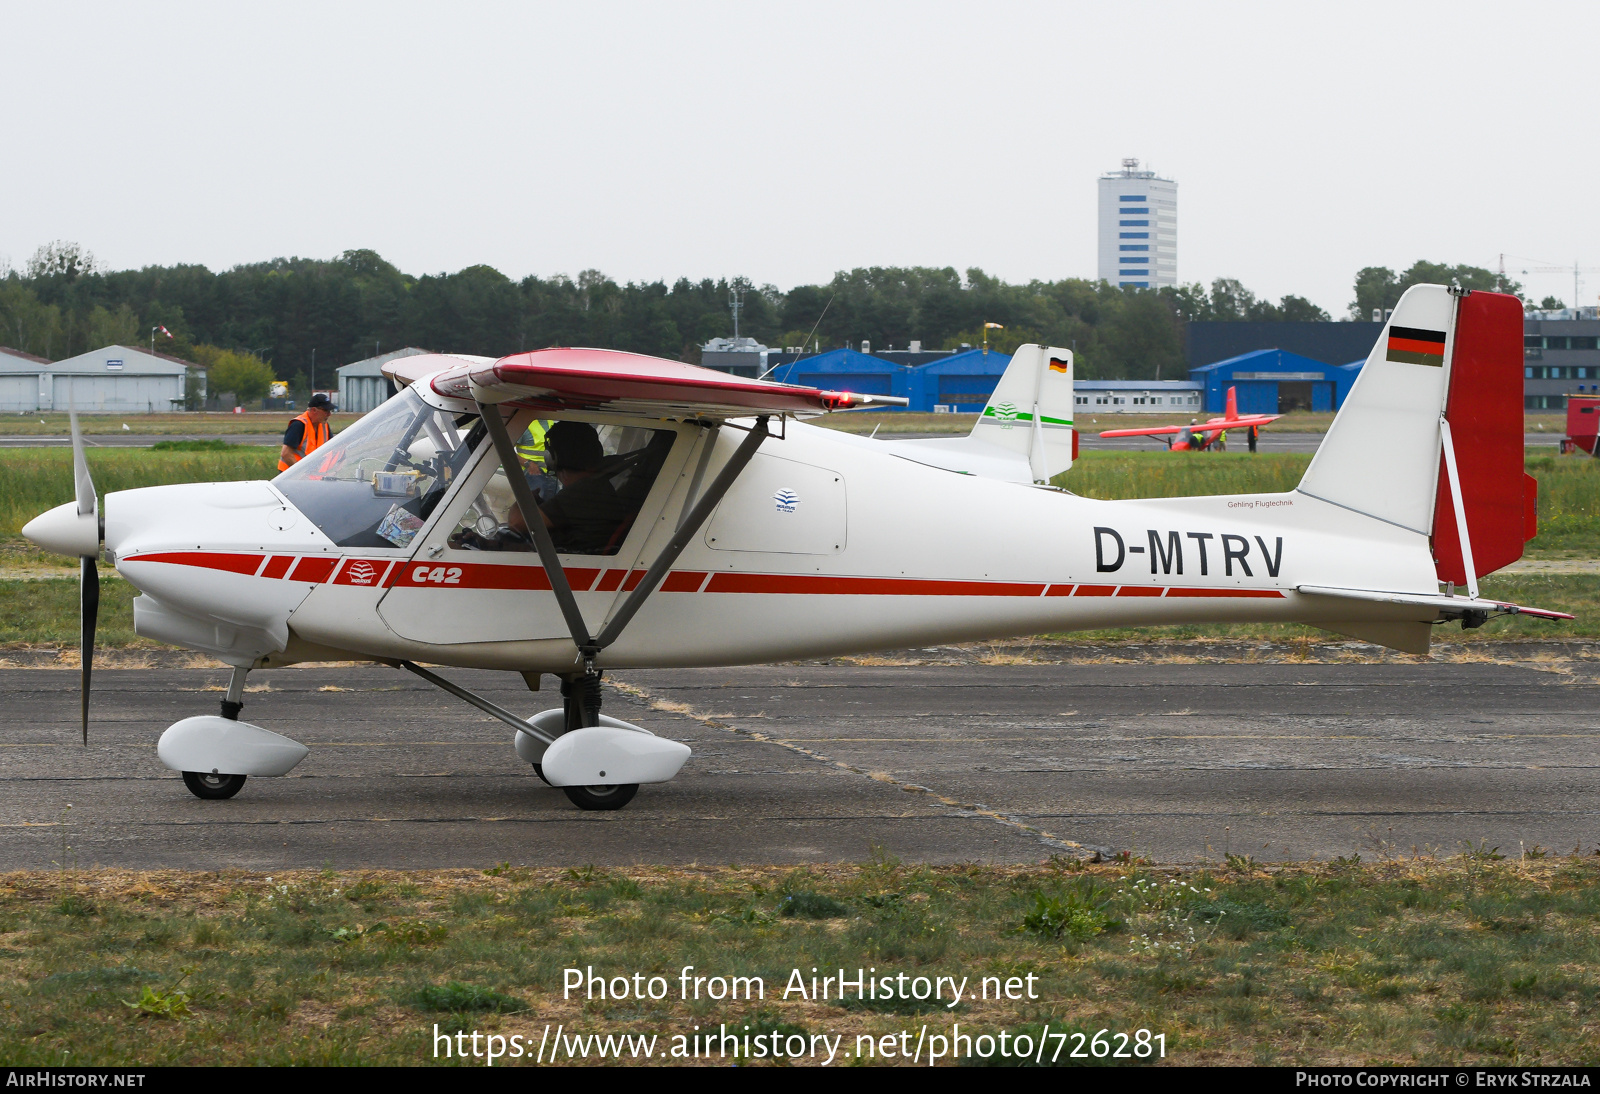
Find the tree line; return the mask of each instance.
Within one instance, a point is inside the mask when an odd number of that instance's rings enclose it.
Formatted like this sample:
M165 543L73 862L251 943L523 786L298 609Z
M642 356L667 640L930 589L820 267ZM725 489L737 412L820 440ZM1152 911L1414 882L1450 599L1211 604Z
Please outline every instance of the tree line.
M554 345L597 346L697 362L702 343L731 333L730 290L742 292L740 331L774 348L859 346L937 349L978 343L991 322L989 344L1005 352L1029 341L1073 348L1085 378L1143 379L1184 375L1184 327L1191 321L1331 321L1328 313L1298 295L1263 300L1232 278L1152 290L1126 289L1082 278L1010 284L974 268L876 267L837 272L829 283L782 289L731 278L619 283L598 271L514 280L483 264L449 274L408 275L371 250L350 250L333 259L282 258L214 272L198 264L106 271L78 244L59 242L40 248L23 268L0 276L0 343L57 361L110 343L149 347L153 328L156 350L210 367L214 392L224 379L258 398L273 375L298 390L333 387L335 367L404 346L497 356ZM1466 288L1496 289L1496 275L1481 268L1418 262L1402 273L1371 266L1356 274L1349 318L1368 319L1374 309L1388 308L1413 283L1457 281Z

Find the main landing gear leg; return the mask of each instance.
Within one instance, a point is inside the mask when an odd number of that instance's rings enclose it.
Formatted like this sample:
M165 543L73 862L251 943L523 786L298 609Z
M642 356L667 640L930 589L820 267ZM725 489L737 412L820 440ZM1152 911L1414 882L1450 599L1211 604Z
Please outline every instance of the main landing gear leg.
M184 771L181 775L186 786L197 798L211 800L231 798L241 790L248 776L190 771ZM243 705L242 698L248 669L235 667L232 671L227 691L221 702L221 716L231 721L238 721Z
M720 502L768 435L769 414L762 414L711 483L689 509L636 586L597 635L590 635L549 531L540 520L528 521L538 555L585 671L563 678L564 718L564 733L599 726L600 674L594 667L595 659L616 640ZM635 795L637 784L562 786L570 800L582 809L617 810ZM520 465L500 407L479 402L479 414L504 469L515 469ZM512 470L507 479L517 504L524 514L534 513L539 507L525 476ZM474 697L467 700L512 724L523 724L512 715L494 712L485 700ZM402 667L439 683L438 679L406 661ZM688 754L684 754L666 778L671 778ZM462 690L440 683L464 698ZM709 447L714 431L705 441Z
M565 732L578 729L600 725L599 718L603 698L602 673L590 666L582 673L573 673L562 678L561 690L565 715ZM561 788L572 803L584 810L610 811L622 808L635 796L639 786L635 784L569 786ZM535 764L536 773L543 779L543 771Z
M601 683L602 672L591 669L583 673L573 673L562 677L561 690L565 715L565 731L598 725L603 696Z

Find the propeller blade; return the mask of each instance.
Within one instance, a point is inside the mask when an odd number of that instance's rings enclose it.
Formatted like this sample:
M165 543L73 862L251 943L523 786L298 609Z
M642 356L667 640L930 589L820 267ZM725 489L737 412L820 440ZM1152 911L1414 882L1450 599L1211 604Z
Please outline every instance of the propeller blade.
M75 496L78 515L83 516L97 513L97 500L95 490L87 464L84 446L75 409L69 409L69 416L73 453Z
M85 555L81 560L81 623L80 636L81 658L81 708L83 745L87 746L88 719L92 664L100 594L96 558Z

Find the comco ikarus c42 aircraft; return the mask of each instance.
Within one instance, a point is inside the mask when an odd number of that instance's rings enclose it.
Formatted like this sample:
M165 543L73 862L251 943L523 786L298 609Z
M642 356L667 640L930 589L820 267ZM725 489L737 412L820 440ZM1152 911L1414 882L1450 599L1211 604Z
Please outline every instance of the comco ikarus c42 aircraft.
M405 389L270 482L197 483L114 492L98 503L74 423L76 500L36 517L23 532L42 548L83 558L83 733L86 740L100 553L136 588L136 633L215 656L234 668L220 715L185 718L162 733L157 752L201 798L231 797L249 776L283 776L308 753L299 742L239 720L249 671L317 660L373 660L412 671L515 728L515 750L583 809L618 809L645 783L673 779L690 749L600 712L601 673L613 668L730 665L1087 628L1239 621L1297 621L1413 653L1426 653L1433 627L1449 620L1471 628L1502 612L1567 617L1480 597L1476 579L1517 559L1533 530L1535 482L1522 471L1522 307L1510 296L1418 285L1405 294L1298 487L1286 493L1109 502L1045 485L1072 464L1072 354L1062 349L1022 346L969 437L889 442L806 425L805 417L891 400L764 382L617 351L554 348L496 359L442 355L398 359L387 370ZM418 662L559 676L563 706L524 718L458 686ZM515 445L531 422L547 422L548 468L523 468Z

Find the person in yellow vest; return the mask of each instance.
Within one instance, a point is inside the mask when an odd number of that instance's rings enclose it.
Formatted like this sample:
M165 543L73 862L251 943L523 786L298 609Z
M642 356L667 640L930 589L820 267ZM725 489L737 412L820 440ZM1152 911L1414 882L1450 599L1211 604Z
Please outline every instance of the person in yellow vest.
M547 471L550 461L548 456L546 436L552 422L545 420L533 420L515 447L515 451L533 489L541 504L550 500L561 488L561 481Z
M333 411L337 409L325 393L312 394L308 402L308 410L291 420L284 435L278 467L279 471L285 471L327 442L330 436L328 421Z
M525 469L538 473L544 470L546 451L545 437L550 423L546 421L536 420L532 421L515 448L519 459L523 462ZM529 464L537 465L529 468Z

